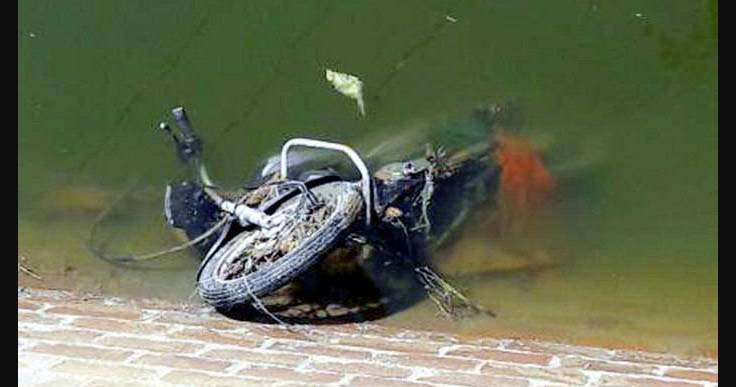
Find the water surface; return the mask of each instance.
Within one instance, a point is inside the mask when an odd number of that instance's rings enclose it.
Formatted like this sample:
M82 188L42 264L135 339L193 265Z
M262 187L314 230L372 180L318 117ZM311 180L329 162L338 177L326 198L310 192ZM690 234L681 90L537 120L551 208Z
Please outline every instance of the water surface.
M713 1L674 2L664 1L488 1L252 2L57 2L40 0L19 3L18 251L42 278L42 282L19 274L20 285L74 288L113 294L187 299L192 293L196 259L185 254L161 262L162 270L124 270L95 259L86 248L87 235L98 213L134 183L143 206L117 219L116 227L131 251L145 251L150 246L178 241L161 225L160 204L145 193L159 193L178 170L169 144L154 128L172 107L184 104L206 140L208 163L215 178L233 187L291 136L311 136L358 144L389 137L401 129L441 123L461 115L475 105L515 97L524 104L527 138L543 147L560 184L555 202L538 214L527 232L509 239L485 227L467 227L458 243L438 252L437 259L458 263L445 265L450 276L475 299L499 313L496 319L479 318L456 322L438 320L429 301L386 319L385 323L468 333L513 335L596 344L630 346L687 353L717 354L718 272L717 226L718 206L717 2ZM463 262L541 253L558 263L555 268L535 272L499 270L478 275L463 270ZM353 102L336 94L323 79L325 66L357 74L365 81L367 117L360 118ZM476 212L472 225L485 224L493 209Z

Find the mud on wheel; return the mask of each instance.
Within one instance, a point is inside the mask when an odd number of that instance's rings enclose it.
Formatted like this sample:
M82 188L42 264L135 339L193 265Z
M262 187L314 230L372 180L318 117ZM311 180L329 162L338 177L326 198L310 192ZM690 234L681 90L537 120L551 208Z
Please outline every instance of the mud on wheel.
M217 309L226 310L251 304L257 298L268 294L285 285L313 265L336 244L360 215L364 202L356 184L339 181L320 185L310 190L318 201L312 204L304 194L295 196L282 204L273 215L283 217L283 221L277 226L270 229L258 228L244 231L234 237L222 247L205 263L198 281L198 291L202 298Z

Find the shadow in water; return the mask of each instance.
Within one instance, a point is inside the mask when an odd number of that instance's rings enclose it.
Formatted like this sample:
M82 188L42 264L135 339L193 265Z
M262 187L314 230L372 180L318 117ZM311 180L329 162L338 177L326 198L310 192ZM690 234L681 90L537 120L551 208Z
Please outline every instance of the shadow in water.
M359 263L357 257L351 256L348 260L336 265L334 261L329 258L272 295L262 298L262 303L269 312L265 313L255 305L227 310L218 310L221 314L236 320L264 323L280 323L267 313L269 313L286 323L295 324L313 324L317 325L351 323L378 320L407 309L423 300L427 294L422 284L418 279L411 265L391 262L384 257L374 256Z

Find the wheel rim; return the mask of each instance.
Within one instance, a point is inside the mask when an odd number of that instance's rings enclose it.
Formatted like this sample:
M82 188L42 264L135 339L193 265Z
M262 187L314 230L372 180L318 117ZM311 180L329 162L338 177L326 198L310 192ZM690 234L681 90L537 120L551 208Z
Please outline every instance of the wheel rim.
M275 259L259 262L254 265L248 264L249 254L255 251L265 255L279 251L285 239L283 234L277 242L272 240L281 230L261 230L245 231L235 237L216 253L212 279L220 283L233 283L248 277L257 271L263 270L289 255L298 249L313 236L323 229L323 227L331 221L339 211L340 200L345 198L348 192L346 188L351 186L351 183L335 182L316 187L312 191L322 202L322 206L309 212L314 213L321 211L328 212L321 215L319 221L309 224L311 230L297 238L296 244L292 242L292 246ZM287 213L295 209L304 195L300 194L287 201L275 211L274 215ZM295 236L293 228L286 237ZM287 224L291 225L299 221L287 220ZM238 263L242 268L235 267L231 265ZM296 229L303 225L295 224ZM259 248L258 243L262 243Z

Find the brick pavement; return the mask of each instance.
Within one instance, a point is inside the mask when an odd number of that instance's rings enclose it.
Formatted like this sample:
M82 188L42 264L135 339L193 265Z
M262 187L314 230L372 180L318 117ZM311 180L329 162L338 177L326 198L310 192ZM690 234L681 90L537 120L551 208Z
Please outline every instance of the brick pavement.
M100 297L57 291L18 289L18 366L19 386L266 386L537 386L714 386L718 384L718 360L705 358L683 358L672 355L576 346L552 343L494 338L471 338L433 332L414 331L364 323L329 326L302 326L295 329L229 320L200 305L181 305L153 300L133 300Z

